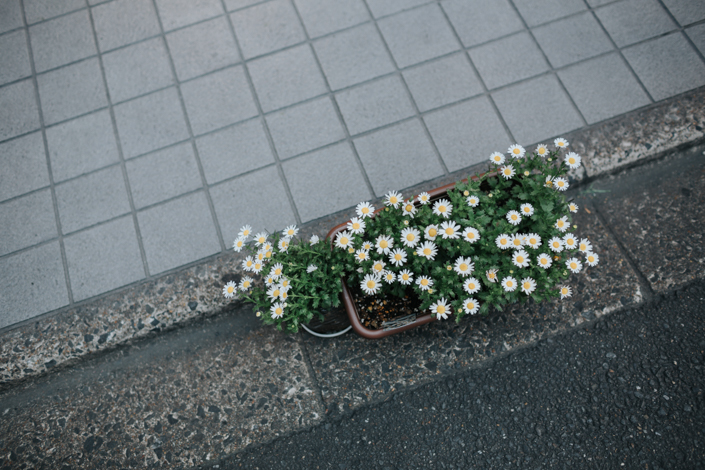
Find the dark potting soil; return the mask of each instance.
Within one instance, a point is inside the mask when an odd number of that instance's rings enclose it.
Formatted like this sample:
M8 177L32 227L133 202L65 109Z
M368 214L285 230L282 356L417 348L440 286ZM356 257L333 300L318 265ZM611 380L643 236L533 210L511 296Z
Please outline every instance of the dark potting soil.
M424 313L420 308L421 301L413 290L409 290L404 297L386 296L373 295L375 296L364 295L361 291L352 290L353 297L358 310L359 317L361 322L366 328L374 330L394 328L411 322Z

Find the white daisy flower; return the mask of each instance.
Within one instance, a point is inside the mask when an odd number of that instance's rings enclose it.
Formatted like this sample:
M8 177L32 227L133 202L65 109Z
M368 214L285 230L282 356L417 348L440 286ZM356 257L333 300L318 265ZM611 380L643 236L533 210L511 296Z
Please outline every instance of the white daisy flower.
M416 228L408 227L401 231L401 237L402 243L406 246L411 248L415 247L418 243L420 239L420 232Z
M319 268L315 265L311 264L307 267L307 273L311 273L317 270Z
M283 290L287 290L287 291L291 288L290 283L290 281L286 278L283 277L280 282L281 289Z
M246 225L241 228L239 233L238 234L238 238L242 238L246 240L251 235L252 231L252 227L250 225Z
M287 227L282 231L282 236L286 238L292 238L297 234L299 230L296 226L297 225L291 225Z
M466 227L462 234L464 240L470 243L474 243L477 242L481 238L478 230L472 227Z
M412 201L405 201L407 202L403 203L402 208L403 215L407 215L413 218L417 210L416 206L414 205Z
M290 240L288 238L284 238L280 240L278 244L278 247L281 252L286 252L288 249Z
M254 266L253 264L252 270L254 273L259 274L264 268L264 263L260 261L255 261Z
M424 229L425 238L428 240L434 241L438 235L438 226L433 224L428 226Z
M395 208L395 209L398 208L399 204L402 203L402 195L396 191L389 191L385 196L385 203L387 206L391 206Z
M463 281L463 287L466 292L470 294L473 294L479 291L481 287L479 280L473 277L471 277Z
M511 237L510 243L512 248L515 249L520 249L524 246L525 242L524 241L526 236L522 234L515 234L515 235Z
M288 289L281 289L280 293L279 298L281 301L286 301L288 297Z
M563 138L558 138L554 140L554 144L556 148L564 148L568 147L569 144L567 140Z
M590 241L588 239L584 238L582 239L581 239L578 245L578 248L580 252L587 253L592 252L593 248Z
M509 276L503 279L501 283L502 286L506 292L511 292L515 290L517 286L517 282L513 277Z
M569 211L573 213L577 213L579 208L580 207L576 204L572 202L571 202L568 207L569 207Z
M538 234L534 233L531 233L526 236L525 241L525 245L528 246L533 249L536 249L540 247L542 243L541 238Z
M546 269L550 268L552 264L552 260L550 256L544 253L541 253L537 258L537 262L539 267Z
M430 197L429 193L425 192L421 192L417 197L417 201L422 205L428 204L430 201Z
M407 254L405 250L397 248L390 252L389 257L390 263L398 267L403 265L407 260Z
M507 249L511 247L512 245L510 236L506 234L502 234L497 237L495 241L498 248L503 249Z
M268 235L266 232L260 232L254 236L256 246L261 246L266 243L266 242Z
M270 310L271 316L273 319L277 319L282 318L282 317L284 313L285 304L281 302L277 302L272 305Z
M568 286L562 286L560 289L561 299L564 299L572 296L572 291L570 287Z
M547 177L546 175L545 186L548 187L552 187L554 183L554 177L549 175Z
M549 153L549 151L546 145L544 144L539 144L534 153L542 157L546 157Z
M507 221L511 224L517 226L520 222L521 224L522 219L521 215L518 211L512 210L506 214Z
M256 260L261 262L265 260L265 256L266 252L262 250L260 250L256 253L255 258Z
M406 269L402 270L398 273L397 278L400 283L404 285L409 285L412 283L413 279L413 274L410 270Z
M362 249L369 252L372 248L372 243L368 241L364 241L366 242L363 242Z
M523 250L519 250L514 253L512 257L512 261L516 266L520 268L524 268L529 266L529 256L527 252Z
M271 251L272 249L272 245L269 243L265 242L265 243L261 245L260 251L265 251L263 252Z
M557 190L561 191L565 191L568 189L569 185L566 179L565 179L561 177L557 177L553 180Z
M347 231L343 231L336 234L335 245L342 249L346 249L352 246L352 234Z
M363 279L360 285L361 290L362 290L368 295L372 295L376 294L379 290L381 286L380 279L379 277L373 274L367 274Z
M468 314L473 315L477 313L480 307L479 303L476 299L472 298L468 298L463 301L463 308L466 314Z
M496 283L498 279L497 272L499 271L496 269L491 269L487 271L486 271L485 275L489 282L494 283Z
M496 164L499 165L503 164L505 162L505 158L503 154L499 152L495 152L491 154L489 158L491 162Z
M275 279L273 277L269 276L264 281L267 286L271 286L275 283Z
M459 237L460 233L459 233L462 227L458 225L453 221L441 222L441 228L440 232L443 239L456 239Z
M394 241L390 236L380 235L377 239L375 245L379 254L388 254L391 248L393 248Z
M596 266L599 262L599 256L595 253L591 252L587 252L589 253L586 253L586 264L592 267Z
M354 234L363 234L366 227L365 220L355 217L349 221L347 225L347 229Z
M430 287L433 286L433 280L427 276L421 276L416 279L416 283L420 289L425 291L429 290Z
M574 235L570 233L567 233L563 238L563 242L565 247L570 250L574 249L578 247L578 242Z
M360 249L355 252L355 257L356 261L360 263L369 259L369 250Z
M385 269L386 263L383 261L375 261L372 267L372 269L375 275L381 276Z
M467 196L466 201L469 207L477 207L480 201L478 196L472 195L468 197Z
M430 241L425 241L427 242L422 243L417 250L418 255L430 260L434 259L437 253L437 249L436 244Z
M442 217L447 218L451 215L453 207L449 201L445 199L440 199L434 203L433 208L433 213L438 216L444 216Z
M244 276L241 280L239 286L240 290L245 291L249 290L252 286L253 282L253 279L248 276Z
M565 157L565 162L568 167L572 169L576 169L580 166L581 162L581 157L577 154L573 152L569 152Z
M393 272L389 271L385 271L383 275L383 279L389 284L391 284L396 280L396 276Z
M531 217L534 213L534 209L532 205L528 203L527 203L520 205L520 212L523 216L527 217Z
M503 177L507 180L511 178L516 174L515 170L512 165L506 165L502 167L501 166L500 171Z
M236 293L237 289L235 282L231 281L224 286L223 291L223 295L227 298L233 298Z
M513 144L515 145L510 146L508 150L508 153L514 158L520 158L524 156L525 154L525 150L522 146L518 144Z
M566 265L569 270L574 273L578 273L582 270L582 265L581 261L576 258L571 258L566 261Z
M242 268L246 271L251 271L253 266L255 262L252 256L247 256L242 262Z
M561 233L564 233L569 227L567 216L563 216L556 221L555 226Z
M471 274L474 270L474 262L473 264L470 257L466 258L460 257L455 260L454 270L461 276L467 276Z
M431 312L435 315L437 319L447 319L450 312L450 306L445 298L442 298L431 304L430 308Z
M316 235L312 235L310 238L310 244L313 245L317 244L320 240L320 238Z
M283 272L283 266L281 263L277 263L272 266L272 267L269 275L276 280L277 280L282 276Z
M557 253L559 253L564 250L564 245L562 239L558 237L554 237L549 240L548 245L551 250Z
M247 239L240 237L236 239L235 239L233 243L233 250L236 252L240 252L243 248Z
M366 217L372 217L372 216L374 212L374 208L370 203L366 202L360 202L356 207L356 211L359 217L364 219Z
M529 277L522 279L521 284L521 289L526 295L530 295L536 288L536 281Z

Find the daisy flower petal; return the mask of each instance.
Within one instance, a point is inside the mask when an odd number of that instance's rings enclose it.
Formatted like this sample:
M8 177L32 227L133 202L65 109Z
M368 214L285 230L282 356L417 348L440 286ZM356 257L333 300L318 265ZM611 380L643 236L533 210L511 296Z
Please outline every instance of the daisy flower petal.
M352 237L351 233L346 231L342 231L336 235L335 244L338 247L342 249L346 249L352 245Z
M565 157L565 162L568 167L572 169L576 169L580 166L581 162L581 158L577 153L573 152L569 152Z
M508 153L514 158L520 158L524 156L525 154L525 150L522 146L518 144L513 144L515 145L510 146L508 150Z
M450 312L450 306L445 298L442 298L431 304L430 308L431 312L435 315L437 319L447 319Z
M416 279L416 283L418 287L422 290L427 291L432 285L433 287L433 281L430 277L426 276L420 276Z
M551 250L557 253L559 253L563 251L564 247L563 240L558 237L554 237L549 240L548 245Z
M589 253L586 253L586 264L592 267L596 266L599 262L599 256L595 253L591 252L587 252Z
M295 226L297 225L291 225L287 227L282 231L282 236L286 238L293 238L299 231L299 229Z
M378 254L388 254L393 247L394 241L391 237L384 235L380 235L377 239L375 243L375 248L376 246Z
M223 291L223 295L227 298L233 298L237 291L237 287L235 283L236 282L230 281L224 286Z
M479 303L476 299L472 298L468 298L463 301L463 308L466 314L468 314L473 315L477 313L480 307Z
M443 239L457 239L460 235L460 231L461 227L451 220L452 221L447 221L442 223L440 232Z
M366 226L364 219L355 217L349 221L347 225L347 229L351 232L355 234L360 234L364 233Z
M236 252L240 252L243 248L245 244L246 240L246 239L242 237L238 237L233 243L233 250Z
M515 290L517 286L517 282L513 277L509 276L503 279L501 283L502 286L506 292L511 292Z
M422 192L417 196L417 200L421 205L425 205L429 203L430 201L430 197L429 193L425 192Z
M463 231L462 236L464 240L470 243L474 243L478 241L481 238L478 230L472 227L468 227Z
M386 205L394 207L396 209L402 201L402 197L401 194L395 191L391 191L385 195L385 203Z
M535 151L536 155L538 155L542 157L546 157L549 153L549 151L546 145L544 144L539 144L536 149Z
M469 294L473 294L479 291L481 287L479 280L473 277L471 277L463 281L463 289Z
M501 175L507 180L513 177L516 173L516 172L512 165L506 165L502 167L501 166L500 171Z
M552 260L550 256L544 253L541 254L537 256L537 263L541 268L546 269L550 268L552 264Z
M554 140L554 144L556 148L564 148L568 147L569 143L566 139L562 138L558 138Z
M285 307L284 303L281 302L277 302L272 305L270 310L271 316L274 319L281 319L284 313L284 307Z
M560 289L561 300L572 296L572 291L570 287L568 286L561 286Z
M404 269L399 272L397 276L397 279L401 284L406 285L410 285L412 282L414 277L412 272L408 269Z
M368 295L372 295L376 294L379 290L381 286L380 278L378 276L371 274L367 274L363 279L360 285L361 289Z
M425 228L424 233L426 239L432 241L434 241L438 235L439 229L437 225L430 225Z
M519 250L514 253L512 257L512 261L517 267L522 268L529 266L529 256L527 252L523 250Z
M313 245L317 244L320 240L320 238L316 235L312 235L310 238L310 244Z
M460 257L456 259L454 266L454 270L461 276L467 276L471 274L474 270L474 262L473 264L470 257L466 258Z
M526 295L530 295L536 288L536 281L529 277L522 279L521 284L521 289Z
M468 197L467 196L466 201L468 206L471 207L477 207L480 201L479 199L480 198L475 195L472 195Z
M505 158L503 154L499 152L495 152L491 154L489 158L492 163L499 165L504 164L505 160Z
M485 275L488 281L492 283L496 283L498 279L497 272L499 271L496 269L490 269L486 271Z
M568 189L569 185L568 181L565 179L561 177L556 177L553 182L557 190L561 191L565 191Z
M495 242L498 248L502 249L506 249L511 248L511 239L509 235L505 234L501 234L496 238Z
M417 209L415 205L414 205L412 201L407 201L403 203L402 207L402 211L404 215L407 215L413 218L416 213Z
M572 202L571 202L568 207L569 207L569 211L572 213L577 213L579 208L580 207L576 204Z
M567 216L563 216L556 221L555 226L561 233L565 233L569 226Z
M401 239L403 244L408 247L413 248L419 243L420 237L420 232L416 228L410 227L406 227L401 232Z
M356 211L357 215L361 218L372 217L372 216L374 212L374 207L368 202L360 202L356 207Z
M418 255L430 260L434 259L437 253L437 249L436 244L430 241L425 241L427 242L422 243L417 250Z
M516 226L517 225L521 223L522 219L521 215L518 211L512 210L511 210L506 214L506 218L509 223Z
M407 254L405 250L398 248L396 248L389 253L389 259L392 264L399 267L405 264L407 260Z
M592 252L593 248L591 243L588 239L584 238L582 239L581 239L578 245L578 250L586 254Z
M240 290L245 291L249 290L252 286L253 282L253 279L248 276L244 276L241 280L239 286Z
M453 207L449 201L445 199L440 199L434 203L433 208L433 213L438 216L443 216L441 217L447 218L451 215Z
M241 238L248 239L252 232L252 228L250 225L246 225L241 228L239 234L238 232L238 237Z
M317 270L319 268L315 265L311 264L307 267L307 273L311 273Z
M523 216L527 217L531 217L534 213L534 209L532 205L528 203L527 203L520 205L520 212Z
M569 270L574 273L578 273L582 270L582 265L581 261L576 258L571 258L566 261L566 265Z

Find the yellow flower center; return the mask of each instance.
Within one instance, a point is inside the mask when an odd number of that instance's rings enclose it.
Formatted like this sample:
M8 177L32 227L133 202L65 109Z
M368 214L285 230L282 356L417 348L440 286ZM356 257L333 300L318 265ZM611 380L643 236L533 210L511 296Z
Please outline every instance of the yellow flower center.
M508 287L512 287L513 286L513 282L510 280L506 282L506 283Z
M279 297L280 295L280 291L279 289L275 289L272 294L274 298L275 297Z
M289 285L289 281L287 280L286 280L282 282L282 284L285 288L286 287Z
M442 205L441 204L438 208L438 211L442 213L445 213L447 209L446 206Z
M554 248L558 248L560 247L560 243L556 241L553 242L553 246Z
M468 265L465 263L461 263L459 266L459 270L464 271L466 271L468 269Z
M248 235L249 237L250 232L249 230L245 230L243 233L243 236L247 237Z
M474 310L475 306L476 305L472 302L468 302L466 305L467 309L470 310Z
M429 248L424 248L423 253L426 256L430 256L432 252L433 251Z
M402 275L402 279L406 281L409 280L409 275L405 273Z
M523 285L523 288L526 290L530 289L531 285L529 282L525 282Z
M573 246L575 242L573 239L567 239L566 241L566 245L571 246Z
M407 240L410 241L414 241L415 239L415 235L412 233L408 233L406 237Z
M347 245L349 241L347 237L341 237L340 242L343 245Z
M538 150L539 155L541 155L545 154L546 150L544 147L540 147Z
M243 246L243 242L242 241L238 241L236 244L237 247L241 247Z
M394 257L396 261L401 261L402 259L402 255L400 253L396 253Z
M475 283L471 282L469 282L467 286L471 290L475 289Z
M595 257L593 255L589 255L587 258L590 263L594 262Z
M384 249L388 247L388 242L386 240L382 240L379 242L379 246Z
M353 253L354 252L354 248L352 247L351 246L348 250L349 253Z
M436 309L438 314L444 314L446 310L445 306L441 305L438 305Z
M511 170L509 168L505 168L503 171L504 174L508 176L511 175Z
M379 271L378 272L383 270L383 268L381 264L377 263L374 267L375 271Z
M575 164L576 161L574 157L569 157L569 160L568 160L570 164Z
M533 245L537 244L537 240L534 238L530 238L530 244Z
M369 208L367 207L363 207L361 210L362 213L364 214L368 214L369 212Z
M495 155L494 158L495 161L497 162L501 161L501 156L497 155Z
M581 243L579 247L581 251L585 251L587 248L586 244L582 243Z
M571 269L577 269L577 263L573 262L571 262L570 265Z
M271 251L267 251L265 254L266 259L267 258L271 258L272 254L272 252Z
M276 269L275 270L275 274L276 276L280 276L282 272L282 270L278 268Z
M358 254L359 259L364 260L366 258L366 254L363 252L362 252Z
M519 239L515 239L514 238L513 243L516 246L520 246L521 244L521 240Z
M524 212L528 213L530 212L530 208L529 207L525 207L524 210Z
M558 220L557 222L557 226L558 228L562 228L565 224L565 222L561 220Z
M517 256L517 262L521 264L522 263L524 262L524 257L522 256Z
M286 292L282 292L280 296L283 299L281 300L285 300L288 296L288 293Z
M445 229L445 233L448 235L452 235L456 232L455 231L452 227L448 227Z
M468 232L467 234L467 238L471 240L475 238L475 236L473 232Z
M260 237L259 239L258 237L258 242L261 244L265 242L265 238L264 237Z
M513 153L516 155L517 155L521 152L520 151L518 148L514 148L516 149L513 149Z
M500 244L505 245L508 243L508 240L504 238L500 240Z
M255 268L256 270L260 270L262 267L261 263L255 263Z
M488 273L488 278L490 279L494 279L495 277L495 273L491 272Z
M227 292L229 293L233 293L235 289L235 287L231 285L227 287Z
M544 265L547 264L547 259L545 258L541 258L540 262Z
M249 260L247 262L247 266L250 267L253 265L253 261Z
M420 282L421 285L426 286L428 285L428 280L426 279L422 279Z
M562 288L561 290L561 294L566 295L567 295L568 291L568 289L566 288Z
M436 237L437 235L437 230L434 228L430 228L432 229L429 229L428 233L430 237Z
M352 226L354 230L358 230L360 228L360 224L357 222L356 222L352 224Z
M281 307L277 307L275 310L275 314L278 316L281 316L283 313L283 309Z
M511 216L512 220L517 220L518 218L519 217L515 214L512 214Z
M397 204L398 202L398 200L396 196L394 196L390 197L390 200L389 200L391 204Z

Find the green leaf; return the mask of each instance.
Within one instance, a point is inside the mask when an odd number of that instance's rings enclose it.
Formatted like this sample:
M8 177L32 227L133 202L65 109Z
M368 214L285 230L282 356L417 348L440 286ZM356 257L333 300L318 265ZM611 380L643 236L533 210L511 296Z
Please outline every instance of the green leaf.
M541 206L544 211L548 213L550 213L554 208L554 204L552 201L542 200L541 202Z

